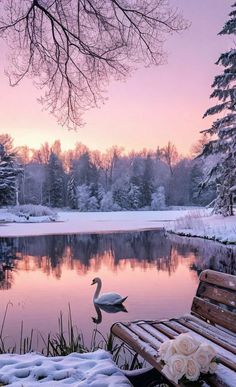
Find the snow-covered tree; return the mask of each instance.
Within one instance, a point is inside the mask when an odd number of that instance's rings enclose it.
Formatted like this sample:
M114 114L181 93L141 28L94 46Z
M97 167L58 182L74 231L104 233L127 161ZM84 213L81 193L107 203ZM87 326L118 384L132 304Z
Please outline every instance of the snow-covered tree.
M210 97L219 99L219 103L206 111L204 117L209 115L220 114L220 118L213 122L212 126L204 132L216 138L205 145L203 152L203 156L216 155L216 162L209 172L207 183L211 180L215 181L217 188L217 195L214 208L216 213L220 213L225 216L233 215L233 205L235 193L234 187L236 183L236 81L236 49L233 48L221 55L215 64L223 66L223 73L215 77L212 87L214 90ZM236 28L236 3L234 3L232 12L229 14L230 18L225 24L219 35L230 35L235 36Z
M165 197L165 190L163 186L160 186L157 190L157 192L155 192L152 194L151 209L152 210L162 210L166 208Z
M105 193L101 201L100 206L100 210L105 212L108 211L113 211L114 207L113 196L112 197L112 192L109 191Z
M85 184L84 184L77 187L77 206L80 212L81 210L82 212L89 211L97 211L99 207L98 201L96 197L92 195L91 194L91 187Z
M117 205L122 209L130 209L130 205L128 200L129 186L129 180L127 175L125 175L116 180L117 181L113 184L112 189L113 200L116 205Z
M136 209L140 208L140 204L141 196L140 190L138 186L132 183L131 182L130 187L128 194L128 199L130 204L130 208L132 209Z
M70 207L70 208L75 209L77 208L77 196L75 180L73 174L68 181L67 189L67 193L68 203Z
M142 180L141 191L141 195L142 207L149 206L150 206L152 197L152 194L154 190L153 182L154 178L154 169L153 160L149 154L148 154L145 160L144 165L144 171Z
M64 173L61 161L59 159L52 151L49 158L49 161L47 167L47 180L45 186L45 203L53 207L62 207L64 204Z
M18 187L17 176L23 171L17 164L15 160L15 154L7 152L3 144L0 143L0 206L5 205L17 204L18 200Z

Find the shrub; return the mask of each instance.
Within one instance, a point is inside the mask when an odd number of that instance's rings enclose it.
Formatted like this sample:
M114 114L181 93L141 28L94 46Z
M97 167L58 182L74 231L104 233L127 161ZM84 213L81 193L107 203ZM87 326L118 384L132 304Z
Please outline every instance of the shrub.
M19 215L36 217L43 216L52 216L57 214L50 208L45 206L39 205L27 204L23 204L25 205L18 205L13 207L8 211L14 214L19 216Z

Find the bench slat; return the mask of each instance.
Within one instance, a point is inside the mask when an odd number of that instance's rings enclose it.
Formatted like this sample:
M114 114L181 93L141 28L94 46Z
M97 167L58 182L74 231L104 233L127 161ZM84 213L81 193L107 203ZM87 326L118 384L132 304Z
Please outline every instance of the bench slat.
M205 282L201 282L198 289L197 294L198 297L202 298L206 298L220 303L226 305L236 308L236 293L229 290L223 289L212 285Z
M183 317L188 321L196 322L196 323L204 328L204 327L208 330L212 332L213 335L221 336L219 337L228 343L234 345L236 348L236 334L233 332L227 331L224 328L210 324L199 318L193 315L188 314Z
M211 270L204 270L200 275L200 276L199 280L205 282L215 285L220 286L224 288L229 289L236 291L236 276L231 275L215 271Z
M151 325L147 323L143 322L141 323L143 328L144 329L154 337L158 339L159 341L164 342L166 339L166 335L165 335L159 331Z
M130 325L129 323L129 329L133 332L144 341L150 344L154 350L158 351L159 348L162 342L155 337L144 329L142 329L142 326L135 323L131 323Z
M228 329L234 332L236 332L236 314L233 313L229 311L227 311L223 309L218 306L204 300L198 297L194 297L192 306L191 311L196 315L201 318L203 318Z

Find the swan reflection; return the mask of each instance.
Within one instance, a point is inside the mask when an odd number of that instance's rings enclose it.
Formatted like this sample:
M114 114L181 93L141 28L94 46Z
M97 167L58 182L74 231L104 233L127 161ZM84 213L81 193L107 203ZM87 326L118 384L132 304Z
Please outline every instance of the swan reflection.
M104 311L104 312L113 314L114 313L123 312L128 313L128 312L124 305L120 304L121 305L99 305L98 307L98 304L94 303L94 307L96 311L97 315L97 317L92 317L92 321L96 324L98 325L99 324L102 322L102 312L100 311Z

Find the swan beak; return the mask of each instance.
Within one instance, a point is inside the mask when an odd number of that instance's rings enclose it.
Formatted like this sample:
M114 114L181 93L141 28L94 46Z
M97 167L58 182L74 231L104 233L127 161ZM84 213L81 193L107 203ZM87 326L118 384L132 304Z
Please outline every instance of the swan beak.
M94 285L94 282L93 282L89 285Z

